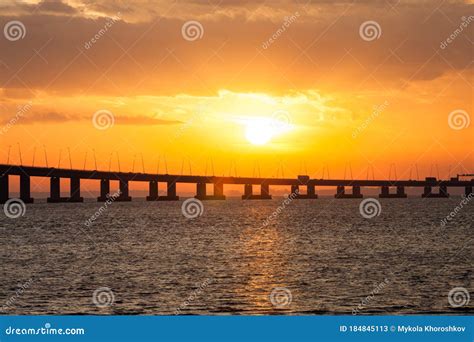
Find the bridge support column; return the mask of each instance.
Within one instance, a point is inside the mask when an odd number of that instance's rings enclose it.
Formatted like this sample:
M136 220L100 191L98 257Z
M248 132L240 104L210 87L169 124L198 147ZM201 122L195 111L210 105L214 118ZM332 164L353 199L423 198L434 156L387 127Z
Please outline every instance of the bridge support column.
M261 185L261 199L270 199L273 197L270 194L269 188L269 184L265 183L264 183L262 184Z
M225 200L224 190L223 186L225 185L222 183L214 183L214 194L213 199L220 200Z
M290 194L296 194L296 195L295 199L296 198L300 198L299 191L299 186L297 185L291 185L291 192ZM294 196L295 196L295 195L292 195Z
M51 177L50 180L50 197L47 198L47 202L50 203L57 203L62 201L61 197L60 196L60 178L58 177Z
M196 194L195 198L202 200L204 200L206 197L206 183L197 183L196 186Z
M245 184L244 187L244 195L242 195L242 199L251 199L251 198L253 195L253 188L252 184Z
M104 202L109 198L110 194L110 181L107 179L101 179L100 182L100 196L96 199L100 202Z
M292 196L292 198L299 199L314 199L318 198L318 196L315 192L315 186L313 185L306 185L307 189L307 193L305 194L301 194L299 190L299 185L292 185L291 188L291 192L290 196Z
M170 201L179 200L179 198L176 194L176 182L174 181L170 181L168 182L167 183L167 195L165 196L158 196L158 200L161 201Z
M114 200L117 201L123 201L128 202L126 201L131 201L131 197L129 195L129 181L127 180L120 179L119 182L120 195Z
M244 194L241 199L249 200L248 199L252 200L253 199L271 199L272 197L269 192L269 184L265 183L261 183L261 193L258 195L254 195L253 192L253 185L251 184L245 184L244 189Z
M466 186L465 189L465 195L466 197L471 196L473 196L474 195L473 191L473 187L471 186Z
M447 190L447 186L445 185L440 185L439 189L439 193L433 193L432 191L432 187L430 186L426 186L424 187L424 191L422 195L423 198L445 198L449 197L449 194Z
M22 174L21 176L20 174L20 199L25 203L33 203L35 199L31 198L30 181L30 176Z
M156 181L150 181L149 184L149 196L146 197L146 200L149 201L154 201L158 200L158 182Z
M336 198L363 198L363 196L361 193L361 191L360 186L356 185L352 187L352 192L351 194L345 193L345 189L344 186L337 186L337 191L335 197Z
M381 192L379 195L380 198L405 198L407 197L404 186L397 186L396 191L396 193L390 193L390 189L389 186L382 186L381 188Z
M345 195L345 187L343 186L337 186L335 197L336 198L343 198Z
M213 195L207 195L206 188L206 183L197 183L197 195L194 197L200 200L224 200L225 198L224 194L223 193L223 184L221 183L214 183L213 186L214 187L213 191Z
M317 199L318 197L318 195L316 193L315 186L313 185L307 185L307 193L306 198L313 199Z
M80 196L80 178L76 177L74 177L70 179L70 195L69 202L83 202L83 197Z
M9 200L9 178L8 174L2 174L4 175L0 175L0 204L2 204Z

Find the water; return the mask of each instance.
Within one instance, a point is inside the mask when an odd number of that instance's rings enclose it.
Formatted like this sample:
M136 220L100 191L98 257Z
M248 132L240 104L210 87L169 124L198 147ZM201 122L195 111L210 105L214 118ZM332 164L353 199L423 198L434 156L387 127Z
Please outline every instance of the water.
M439 222L460 203L460 196L448 199L382 199L380 216L367 220L359 214L359 199L340 199L294 200L284 208L265 226L264 221L281 206L283 199L244 201L236 199L204 202L204 211L201 217L189 220L182 215L181 202L148 202L138 199L128 203L112 203L89 228L84 223L104 204L89 200L81 204L55 204L37 203L27 206L25 215L17 219L0 216L0 310L3 304L3 314L207 314L351 314L356 308L359 314L421 314L434 313L463 314L474 311L473 300L457 309L448 304L448 292L455 287L463 287L472 293L473 227L474 202L466 205L444 229ZM111 304L100 307L94 304L93 297L98 303Z

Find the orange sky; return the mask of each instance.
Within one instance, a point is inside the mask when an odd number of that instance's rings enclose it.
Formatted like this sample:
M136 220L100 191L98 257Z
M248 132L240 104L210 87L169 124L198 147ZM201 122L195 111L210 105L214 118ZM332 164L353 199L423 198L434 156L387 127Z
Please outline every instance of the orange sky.
M73 167L82 168L87 153L86 168L94 168L93 149L100 169L108 170L110 156L113 152L112 169L118 169L115 152L119 154L121 170L131 170L135 158L135 170L142 170L142 154L147 172L157 172L157 159L161 159L160 172L164 172L165 157L169 173L180 172L185 159L185 172L210 173L212 160L216 174L230 174L231 165L236 165L238 175L252 175L257 162L262 176L286 175L291 176L307 172L314 177L321 177L323 166L328 165L331 177L342 177L346 165L350 162L354 177L365 178L367 165L372 163L376 178L386 178L391 164L395 163L399 178L408 178L410 165L417 163L421 176L439 174L474 172L473 138L474 124L467 125L473 114L472 65L474 31L473 4L466 1L366 1L361 5L346 1L232 1L228 2L186 1L139 1L130 6L128 1L101 1L65 0L61 2L17 1L0 4L0 25L19 20L24 26L24 38L8 40L5 33L0 38L0 79L1 161L6 162L10 144L10 163L19 162L18 142L21 146L23 164L31 164L35 149L35 165L45 165L43 146L48 150L49 166L57 166L61 149L61 166L69 167L68 147L71 151ZM380 27L378 39L364 40L359 29L366 21L375 21ZM187 21L197 21L203 28L196 40L184 38L182 28ZM105 129L92 119L97 111L100 118L112 118L115 124ZM442 43L454 33L454 39L443 47ZM462 123L448 120L452 112Z

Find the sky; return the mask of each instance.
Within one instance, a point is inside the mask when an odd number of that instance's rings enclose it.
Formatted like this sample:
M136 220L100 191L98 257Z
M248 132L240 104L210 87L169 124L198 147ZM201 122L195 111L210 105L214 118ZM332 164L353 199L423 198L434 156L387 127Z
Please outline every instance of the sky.
M228 1L112 1L108 0L4 1L0 3L0 110L1 162L109 170L228 175L294 176L308 173L311 177L354 178L379 178L395 177L402 179L430 176L447 177L454 174L474 172L473 82L474 1L285 1L232 0Z

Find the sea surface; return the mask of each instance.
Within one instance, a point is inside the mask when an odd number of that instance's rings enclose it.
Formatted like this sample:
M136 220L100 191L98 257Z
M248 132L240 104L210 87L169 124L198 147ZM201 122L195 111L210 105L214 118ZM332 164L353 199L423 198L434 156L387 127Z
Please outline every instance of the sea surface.
M474 312L473 259L473 231L474 201L462 206L445 226L440 222L460 205L461 196L447 199L380 199L379 216L364 219L359 208L362 199L321 198L314 200L286 200L282 198L248 201L233 199L222 201L204 201L201 216L187 219L182 212L182 202L150 202L134 198L132 202L114 202L107 206L88 198L85 203L46 204L40 202L26 205L24 216L9 219L0 211L0 314L144 314L148 315L189 314L233 315L288 314L464 314ZM471 295L458 308L449 303L449 291L459 287L466 289Z

